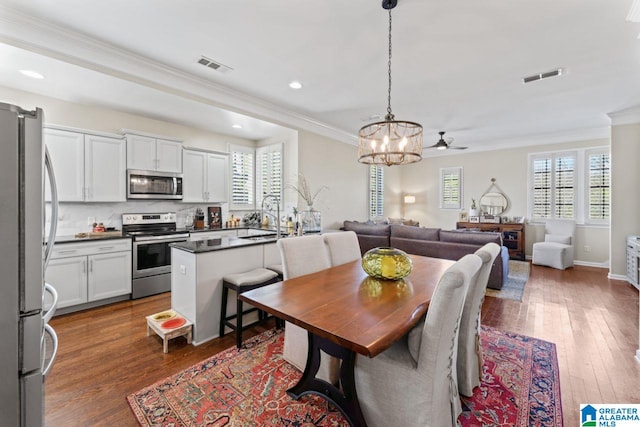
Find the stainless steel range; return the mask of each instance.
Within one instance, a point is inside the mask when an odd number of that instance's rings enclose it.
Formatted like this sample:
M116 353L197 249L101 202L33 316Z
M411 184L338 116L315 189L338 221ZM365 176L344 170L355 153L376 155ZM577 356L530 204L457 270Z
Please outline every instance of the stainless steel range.
M176 213L142 213L136 214L128 213L122 215L122 229L124 233L132 237L132 253L133 257L132 268L132 299L139 298L164 292L171 291L171 252L170 243L187 241L189 236L187 232L176 230Z

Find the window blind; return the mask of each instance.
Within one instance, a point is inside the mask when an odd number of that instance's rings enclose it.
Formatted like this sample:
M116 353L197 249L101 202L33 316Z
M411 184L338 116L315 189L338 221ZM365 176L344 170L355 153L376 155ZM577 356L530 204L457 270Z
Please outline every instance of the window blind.
M280 143L262 147L259 147L256 151L256 203L260 205L264 196L271 194L276 195L280 201L282 201L283 179L283 144Z
M462 205L462 168L457 167L455 168L446 168L440 170L440 208L445 209L461 209Z
M231 201L232 205L248 207L254 208L254 154L252 149L233 147L231 150L231 161L232 165L231 170Z
M369 215L370 219L378 218L384 216L384 170L382 166L371 165L369 170L370 182Z
M610 217L610 154L607 152L597 152L588 154L588 209L588 221L608 221Z

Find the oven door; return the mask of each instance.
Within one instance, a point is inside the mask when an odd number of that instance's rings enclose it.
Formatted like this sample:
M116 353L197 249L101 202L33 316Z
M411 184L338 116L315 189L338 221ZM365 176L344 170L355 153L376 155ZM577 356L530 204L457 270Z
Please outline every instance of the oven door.
M186 242L188 238L189 234L178 234L180 235L162 236L137 236L133 243L133 267L132 275L134 279L144 277L152 276L171 272L171 252L170 243L179 242Z

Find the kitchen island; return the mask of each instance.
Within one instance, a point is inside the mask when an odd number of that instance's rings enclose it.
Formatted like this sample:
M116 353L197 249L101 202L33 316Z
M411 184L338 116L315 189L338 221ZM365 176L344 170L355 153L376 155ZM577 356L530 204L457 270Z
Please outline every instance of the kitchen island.
M275 234L266 236L222 237L213 239L171 244L171 307L193 323L193 345L199 345L219 336L222 288L222 277L228 274L241 273L257 268L280 264L280 255L276 243ZM227 311L227 315L236 314L235 299L231 290ZM247 317L246 322L251 322L253 318Z

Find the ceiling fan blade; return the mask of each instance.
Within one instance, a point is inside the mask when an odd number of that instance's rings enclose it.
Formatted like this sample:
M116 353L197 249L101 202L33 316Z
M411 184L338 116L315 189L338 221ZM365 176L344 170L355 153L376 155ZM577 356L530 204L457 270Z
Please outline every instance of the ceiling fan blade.
M449 149L454 149L463 150L468 148L468 147L452 146L450 145L446 148Z

